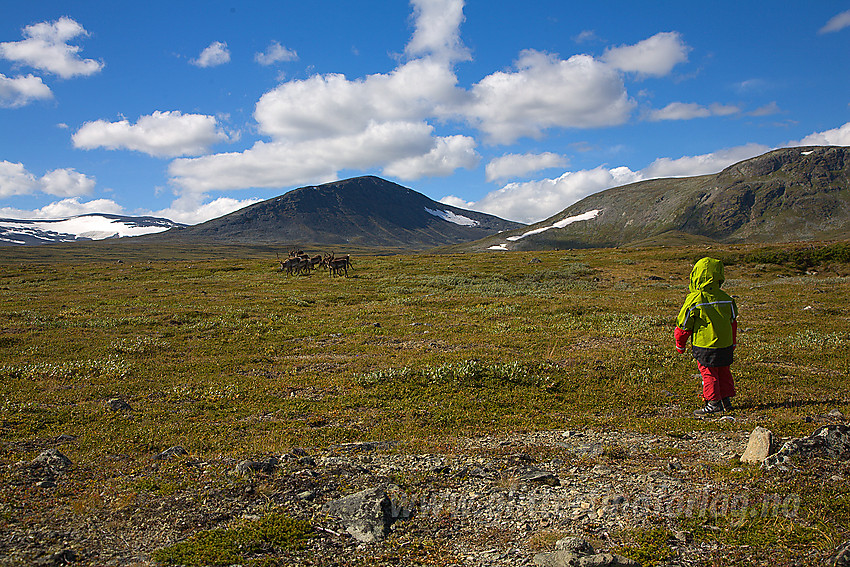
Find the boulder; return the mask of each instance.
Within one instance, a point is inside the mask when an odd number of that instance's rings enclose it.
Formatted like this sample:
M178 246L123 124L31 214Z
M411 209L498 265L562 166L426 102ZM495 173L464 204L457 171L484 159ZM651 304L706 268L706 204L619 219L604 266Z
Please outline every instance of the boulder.
M43 451L31 462L32 466L46 469L55 474L64 472L72 466L72 461L55 448L51 448Z
M626 557L609 553L596 553L593 547L587 541L580 537L566 537L555 543L556 551L541 553L534 556L533 563L539 567L639 567L638 563Z
M742 462L755 463L762 463L775 450L772 432L765 428L758 426L751 433L746 449L740 459Z
M393 520L391 502L385 491L380 488L370 488L330 502L326 506L327 513L340 519L348 533L357 540L361 542L370 543L382 540L388 533Z
M787 470L791 468L791 458L806 458L810 457L831 458L843 460L850 459L850 426L843 424L834 424L820 427L811 436L792 440L785 443L780 450L766 458L762 464L762 468L769 469L777 467L781 470Z
M234 472L235 474L243 476L248 476L253 473L263 473L270 474L275 471L279 464L278 458L270 457L267 460L261 461L245 460L236 465Z

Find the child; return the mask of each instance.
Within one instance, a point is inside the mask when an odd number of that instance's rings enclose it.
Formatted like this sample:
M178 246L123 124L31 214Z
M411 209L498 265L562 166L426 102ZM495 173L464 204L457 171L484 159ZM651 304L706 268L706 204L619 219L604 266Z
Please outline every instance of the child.
M719 288L725 279L722 261L711 258L701 258L694 266L690 276L689 292L679 313L674 334L677 352L684 353L689 338L691 338L693 356L697 361L703 384L703 396L707 404L694 413L699 417L730 410L731 406L730 398L736 394L730 367L732 363L737 333L737 306L734 299Z

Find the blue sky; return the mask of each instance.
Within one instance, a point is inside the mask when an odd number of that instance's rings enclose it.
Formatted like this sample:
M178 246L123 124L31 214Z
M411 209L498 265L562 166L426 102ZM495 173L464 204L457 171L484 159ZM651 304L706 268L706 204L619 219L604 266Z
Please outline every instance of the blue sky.
M90 212L164 216L185 223L198 223L301 186L367 174L378 175L447 203L528 223L546 219L590 193L642 179L710 173L775 148L792 145L850 145L850 2L694 2L454 0L267 1L27 2L0 1L0 218L58 218Z

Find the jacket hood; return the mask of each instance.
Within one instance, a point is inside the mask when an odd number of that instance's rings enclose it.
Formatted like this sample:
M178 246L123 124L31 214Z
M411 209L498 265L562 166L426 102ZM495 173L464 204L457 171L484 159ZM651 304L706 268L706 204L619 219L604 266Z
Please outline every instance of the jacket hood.
M720 286L725 280L723 263L719 260L707 257L699 260L694 266L690 275L690 279L689 288L691 292L700 291L712 285Z

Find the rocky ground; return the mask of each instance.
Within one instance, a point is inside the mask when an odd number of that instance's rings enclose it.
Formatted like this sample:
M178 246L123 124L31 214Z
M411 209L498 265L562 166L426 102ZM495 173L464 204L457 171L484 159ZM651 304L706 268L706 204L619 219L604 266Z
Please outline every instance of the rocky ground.
M624 557L601 552L623 552L623 532L669 525L674 518L733 515L745 509L775 516L796 514L800 497L782 491L766 492L753 488L756 466L737 462L747 445L749 434L719 422L716 431L645 434L602 430L551 431L505 437L489 437L459 440L443 452L407 454L387 444L365 442L342 445L323 450L295 449L283 455L261 455L246 459L197 460L178 448L155 456L128 476L120 462L104 463L72 463L61 456L74 446L72 436L4 447L13 453L44 449L37 460L21 460L2 471L5 497L0 512L0 566L61 565L135 566L152 564L152 552L203 530L231 525L282 509L293 517L308 520L315 531L303 550L269 554L264 565L454 565L468 567L540 565L629 565ZM746 553L696 541L687 530L674 530L657 565L722 565L728 553ZM813 549L805 555L804 565L822 565L833 551ZM812 422L812 430L827 424L845 428L837 414ZM847 464L838 462L831 472L834 482L846 482ZM97 479L105 467L122 481ZM150 481L169 472L174 484ZM771 475L795 474L776 469Z

